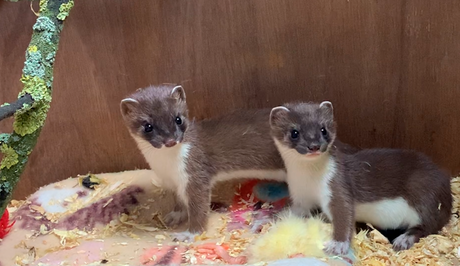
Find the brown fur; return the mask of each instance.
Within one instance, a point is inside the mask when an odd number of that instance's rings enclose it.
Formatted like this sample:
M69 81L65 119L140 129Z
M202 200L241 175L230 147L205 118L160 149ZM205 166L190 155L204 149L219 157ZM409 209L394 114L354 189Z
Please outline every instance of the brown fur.
M336 161L336 171L329 183L332 196L328 206L333 226L333 240L337 242L344 242L349 244L354 231L355 219L355 205L361 203L368 203L380 200L401 197L417 212L421 219L421 223L415 227L409 228L402 226L406 230L404 238L407 242L394 243L394 249L399 250L408 248L421 238L431 234L438 233L448 222L451 216L452 198L450 183L450 178L435 165L427 156L415 151L395 149L366 149L346 154L338 147L333 145L336 133L336 124L333 119L332 108L320 108L320 104L300 103L285 104L289 111L280 109L272 111L272 135L284 146L297 151L299 156L305 156L308 152L307 146L313 143L321 143L322 156L331 156ZM299 130L301 138L294 140L289 137L293 129ZM335 253L348 252L336 247L329 247L328 252ZM320 127L325 127L330 134L326 137L320 134ZM384 230L397 228L378 228Z

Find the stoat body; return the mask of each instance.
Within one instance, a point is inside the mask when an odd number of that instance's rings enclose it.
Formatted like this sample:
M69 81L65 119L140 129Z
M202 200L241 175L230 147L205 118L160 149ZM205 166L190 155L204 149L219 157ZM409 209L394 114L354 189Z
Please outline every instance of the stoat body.
M318 205L333 224L333 240L326 245L325 251L336 256L348 253L356 222L369 223L379 229L404 229L405 233L396 238L392 243L395 250L408 249L421 238L439 232L448 222L451 215L452 197L449 177L445 174L426 156L416 151L392 149L367 149L358 151L352 154L346 154L333 145L336 137L336 124L333 117L332 105L329 101L319 104L305 103L287 104L273 109L270 115L271 133L285 163L289 190L293 203L293 210L300 215L308 216L311 209Z
M194 234L200 234L206 228L211 197L211 189L216 182L240 178L255 178L286 181L286 174L284 163L269 134L269 128L268 117L271 109L238 110L212 119L200 121L189 120L184 88L180 86L167 85L149 87L136 92L121 102L121 112L131 135L151 168L161 180L163 187L175 192L178 199L176 209L166 216L165 220L171 226L177 225L189 219L189 233Z

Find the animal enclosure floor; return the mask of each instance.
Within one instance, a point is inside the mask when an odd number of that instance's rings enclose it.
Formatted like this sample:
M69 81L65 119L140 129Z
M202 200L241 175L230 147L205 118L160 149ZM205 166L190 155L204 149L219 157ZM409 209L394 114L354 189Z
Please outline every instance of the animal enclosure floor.
M174 200L172 195L160 189L161 181L156 179L153 173L147 170L137 170L118 173L109 173L71 178L43 187L24 201L13 201L9 207L10 215L15 221L12 230L6 238L0 242L0 266L17 265L162 265L250 264L255 265L344 265L405 265L458 265L460 258L459 250L460 236L458 215L460 191L460 179L456 178L451 181L455 199L452 220L440 235L433 235L426 238L409 250L395 253L386 239L377 230L363 231L355 236L353 244L356 259L350 254L341 258L335 258L323 256L306 257L301 254L288 254L273 261L262 261L255 254L256 242L263 236L270 233L277 224L274 219L284 208L283 202L275 204L262 203L258 204L253 195L240 187L229 185L212 194L221 195L214 198L211 219L207 231L192 243L174 241L174 232L180 232L183 228L172 230L166 228L162 216L173 208ZM330 234L331 229L330 224L324 223L320 225L326 234ZM237 194L229 198L229 194Z

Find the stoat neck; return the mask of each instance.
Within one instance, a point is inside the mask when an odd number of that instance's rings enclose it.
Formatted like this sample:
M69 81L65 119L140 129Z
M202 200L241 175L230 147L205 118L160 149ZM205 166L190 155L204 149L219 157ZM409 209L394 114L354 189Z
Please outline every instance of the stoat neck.
M185 161L188 155L190 145L186 143L181 143L177 144L173 147L163 147L159 149L154 147L148 142L136 136L133 136L139 148L150 167L152 169L162 182L164 187L171 189L173 189L179 185L184 177Z

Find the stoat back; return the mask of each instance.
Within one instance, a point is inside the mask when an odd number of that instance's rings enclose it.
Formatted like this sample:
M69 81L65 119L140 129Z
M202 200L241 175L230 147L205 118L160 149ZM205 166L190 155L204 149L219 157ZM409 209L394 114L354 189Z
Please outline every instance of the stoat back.
M197 128L199 132L196 136L197 142L207 154L209 161L213 163L217 170L225 171L235 169L272 169L270 170L284 169L284 164L274 144L273 140L269 134L269 129L268 117L271 109L247 109L234 111L227 114L200 122Z

